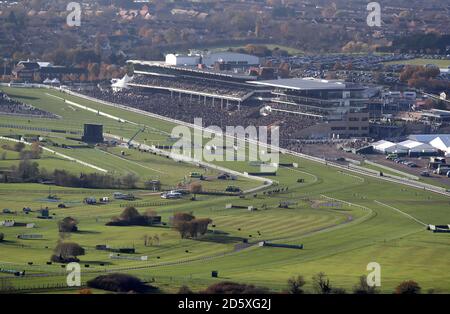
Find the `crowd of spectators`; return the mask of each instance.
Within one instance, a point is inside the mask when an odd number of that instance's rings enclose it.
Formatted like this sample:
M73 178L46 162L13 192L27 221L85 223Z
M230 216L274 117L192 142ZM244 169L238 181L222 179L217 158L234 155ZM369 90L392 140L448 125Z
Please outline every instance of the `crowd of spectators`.
M135 75L132 82L137 84L178 89L187 90L211 94L227 96L231 97L242 98L251 92L251 89L247 89L239 86L231 86L221 82L216 82L211 80L207 80L199 78L195 80L191 78L188 79L179 77L175 78L159 76L141 75Z
M23 115L36 116L48 118L58 118L55 114L36 108L32 106L10 98L6 93L0 92L0 114L17 115Z
M245 128L249 126L265 126L272 127L279 126L280 138L280 144L287 143L291 140L296 137L297 132L313 125L318 122L303 116L279 112L274 112L268 115L260 115L260 107L253 107L241 106L240 111L235 108L232 110L221 109L220 104L209 102L205 103L195 98L191 100L188 96L182 97L171 97L170 94L155 93L149 94L139 94L135 90L131 91L115 92L108 90L84 91L86 95L109 102L128 106L186 122L193 123L195 118L202 118L204 126L218 126L225 130L227 126L242 126Z

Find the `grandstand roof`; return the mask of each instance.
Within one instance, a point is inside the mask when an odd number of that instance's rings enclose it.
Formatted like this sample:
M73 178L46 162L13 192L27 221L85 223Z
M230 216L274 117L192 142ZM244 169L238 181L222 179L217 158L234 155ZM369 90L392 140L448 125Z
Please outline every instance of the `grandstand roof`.
M424 143L429 143L436 139L436 138L440 138L444 140L445 141L449 141L450 143L450 134L414 134L416 135L410 135L408 139Z
M410 152L435 152L438 150L429 144L411 140L407 140L397 144L404 146L408 148Z
M398 144L388 141L382 140L373 144L374 150L385 153L406 153L408 152L408 148L400 144Z
M250 82L250 83L258 85L268 86L296 90L342 90L348 88L345 82L339 81L323 80L319 79L307 78L293 78L291 79L285 79L271 80Z

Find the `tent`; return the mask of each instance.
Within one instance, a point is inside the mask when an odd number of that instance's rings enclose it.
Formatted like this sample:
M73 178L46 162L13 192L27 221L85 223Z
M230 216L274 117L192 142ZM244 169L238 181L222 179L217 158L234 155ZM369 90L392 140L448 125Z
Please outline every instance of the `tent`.
M52 81L48 78L44 80L43 83L46 84L51 84Z
M408 148L402 145L394 143L389 141L381 140L381 141L374 143L373 146L374 150L381 153L386 154L390 154L394 153L401 154L408 154Z
M112 83L111 88L115 91L119 91L123 89L128 89L128 83L132 81L133 77L131 77L126 74L125 75L122 79L118 79L112 80Z
M431 141L430 144L431 145L436 148L444 152L446 157L450 157L450 135L445 135L447 136L440 136Z
M411 140L407 140L399 143L397 144L405 147L408 148L408 152L410 156L427 156L434 155L438 154L439 150L429 144Z

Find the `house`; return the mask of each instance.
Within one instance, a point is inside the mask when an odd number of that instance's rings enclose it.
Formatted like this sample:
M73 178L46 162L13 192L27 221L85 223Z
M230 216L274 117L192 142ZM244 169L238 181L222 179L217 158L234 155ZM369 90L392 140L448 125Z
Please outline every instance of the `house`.
M56 66L48 62L31 61L20 61L13 70L12 72L14 79L26 82L39 82L39 83L50 80L53 83L60 82L64 80L80 80L82 76L87 76L87 70L80 68L68 67L60 66Z

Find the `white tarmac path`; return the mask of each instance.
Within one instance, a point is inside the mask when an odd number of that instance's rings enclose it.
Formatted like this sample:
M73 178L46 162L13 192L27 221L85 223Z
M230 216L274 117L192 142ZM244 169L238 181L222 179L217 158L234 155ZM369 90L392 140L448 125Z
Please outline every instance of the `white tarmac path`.
M391 209L407 217L424 226L428 226L429 225L420 220L398 209L390 205L383 203L379 201L375 200L374 202L378 204Z
M80 164L91 168L101 172L105 173L109 172L107 170L97 166L90 163L85 162L79 159L74 158L58 152L43 146L40 146L43 150L60 157ZM28 146L31 146L32 144L28 142L22 141L1 136L0 135L0 139L15 142L21 142Z

